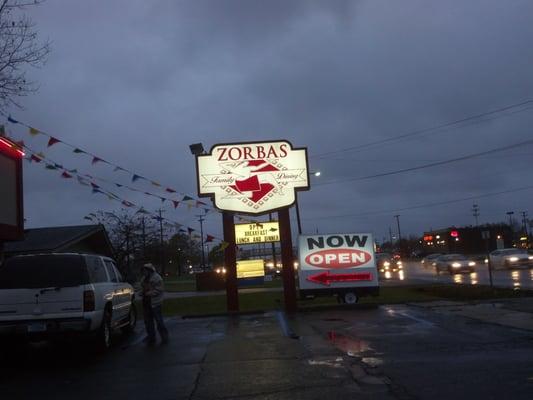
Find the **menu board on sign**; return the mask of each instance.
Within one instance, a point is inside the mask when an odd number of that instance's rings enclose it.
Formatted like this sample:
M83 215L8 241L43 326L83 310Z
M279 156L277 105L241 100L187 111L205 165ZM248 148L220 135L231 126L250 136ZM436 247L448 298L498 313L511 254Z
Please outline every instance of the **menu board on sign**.
M277 242L280 240L279 229L279 224L276 220L271 222L263 222L240 224L235 224L235 239L237 245L248 244Z

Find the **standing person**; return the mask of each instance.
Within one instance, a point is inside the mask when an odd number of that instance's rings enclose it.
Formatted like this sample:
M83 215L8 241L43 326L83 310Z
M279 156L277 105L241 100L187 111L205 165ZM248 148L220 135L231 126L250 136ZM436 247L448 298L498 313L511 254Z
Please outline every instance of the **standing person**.
M164 291L163 279L156 271L154 266L150 263L144 265L142 269L143 275L141 282L142 289L141 294L143 301L143 309L144 319L147 335L143 342L150 344L154 344L156 340L155 325L156 325L163 344L168 343L168 332L163 320L162 311L162 306Z

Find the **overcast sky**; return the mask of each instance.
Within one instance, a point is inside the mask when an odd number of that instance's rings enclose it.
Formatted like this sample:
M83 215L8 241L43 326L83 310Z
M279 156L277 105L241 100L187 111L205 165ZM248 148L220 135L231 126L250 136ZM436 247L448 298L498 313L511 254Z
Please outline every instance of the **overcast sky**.
M382 145L319 156L326 153L392 137L533 99L533 1L521 0L286 1L201 1L79 1L50 0L29 11L42 37L51 39L53 51L43 69L30 71L29 76L40 83L40 92L23 100L24 110L10 109L13 117L103 158L186 193L196 195L195 164L187 145L201 141L207 149L216 143L285 138L298 147L308 146L311 170L323 172L319 178L313 178L311 191L299 195L304 232L373 232L379 240L388 235L389 225L396 231L394 214L401 214L402 234L421 234L424 230L475 223L471 210L474 200L480 207L480 222L505 221L507 211L529 211L533 216L533 189L430 207L396 211L415 206L532 186L533 145L473 159L401 174L365 180L344 180L417 166L479 152L532 139L533 109L522 107L471 122ZM25 164L25 211L28 227L87 223L82 217L97 210L118 210L120 205L37 164ZM11 134L64 166L126 184L131 177L104 164L91 165L91 159L58 144L47 150L45 137L29 138L24 127L10 125ZM181 207L175 210L167 203L166 217L196 228L196 211ZM108 186L114 192L151 210L159 208L160 200ZM221 216L209 213L206 231L221 237ZM134 186L157 192L155 188L138 181Z

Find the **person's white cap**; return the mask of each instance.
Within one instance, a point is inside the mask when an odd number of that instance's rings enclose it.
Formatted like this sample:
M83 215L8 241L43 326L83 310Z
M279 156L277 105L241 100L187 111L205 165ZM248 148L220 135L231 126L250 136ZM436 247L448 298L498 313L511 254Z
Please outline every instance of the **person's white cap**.
M154 272L156 271L156 270L153 264L151 263L147 263L143 265L143 269L144 268L148 269Z

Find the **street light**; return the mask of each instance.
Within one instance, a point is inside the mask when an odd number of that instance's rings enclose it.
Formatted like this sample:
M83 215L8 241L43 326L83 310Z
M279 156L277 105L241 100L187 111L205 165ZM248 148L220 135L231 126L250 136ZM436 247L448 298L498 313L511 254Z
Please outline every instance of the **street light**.
M192 154L196 156L196 155L200 155L205 154L205 151L202 143L194 143L196 144L191 144L189 147Z

